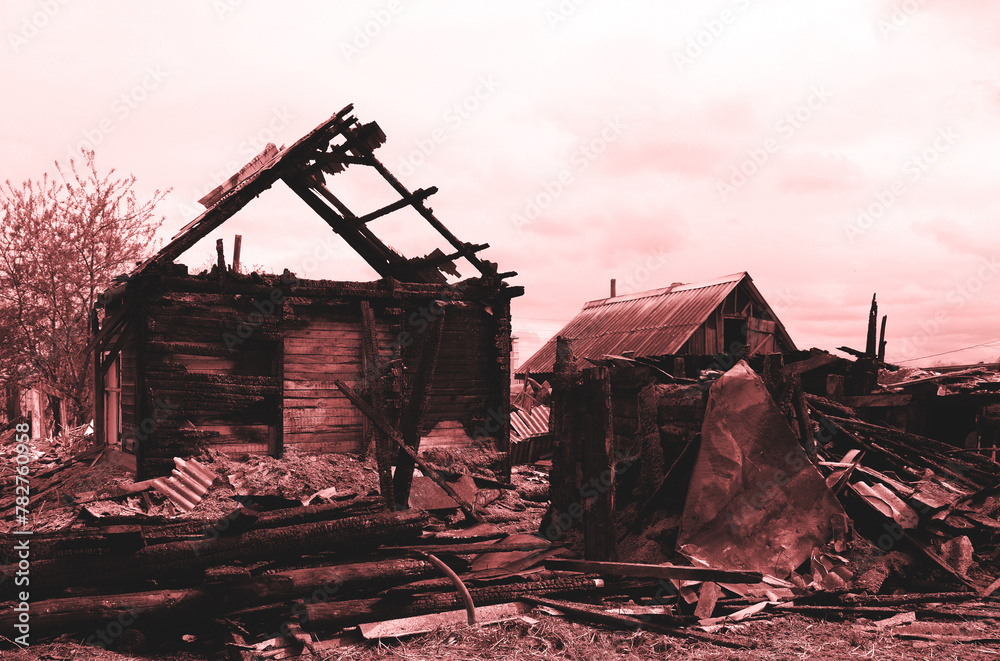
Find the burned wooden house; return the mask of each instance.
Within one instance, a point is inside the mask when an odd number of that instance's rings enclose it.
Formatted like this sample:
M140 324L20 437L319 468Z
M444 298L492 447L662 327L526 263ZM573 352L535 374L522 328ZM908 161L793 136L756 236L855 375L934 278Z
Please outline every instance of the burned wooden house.
M92 315L96 434L115 458L145 476L169 472L173 456L185 456L204 443L231 454L266 453L276 457L292 446L311 452L357 452L376 447L381 466L396 450L344 394L350 390L360 392L384 424L397 431L411 445L441 443L460 445L483 439L505 453L509 444L510 300L524 291L504 281L514 273L498 273L496 265L477 256L487 246L461 242L435 216L424 200L437 189L408 191L372 153L386 138L376 123L359 123L348 106L291 146L279 149L272 145L203 201L207 209L158 252L103 295ZM242 274L225 264L220 246L219 263L210 273L191 275L175 259L280 179L376 270L381 279L370 282L304 280L287 271L281 275ZM375 235L374 221L404 208L417 212L448 246L422 257L406 258ZM397 199L389 205L356 214L333 192L330 181L347 168L366 168L378 174ZM459 268L472 267L476 275L460 280Z
M591 301L556 335L571 341L575 357L584 360L598 360L608 356L645 359L663 364L670 358L669 370L673 370L672 359L679 356L747 356L795 350L795 345L782 324L745 271L708 281L688 284L676 283L664 288L617 296ZM518 368L517 373L536 375L541 378L552 374L556 356L556 341L555 336Z
M580 368L596 365L611 367L611 403L615 438L622 448L630 448L640 434L641 390L665 376L697 378L703 370L726 371L743 358L762 360L763 355L796 351L794 343L747 273L743 272L708 281L686 284L676 283L664 288L616 296L613 283L610 297L589 302L563 329L517 369L518 378L531 378L538 382L553 379L557 359L557 337ZM699 424L703 408L701 397L690 401L677 401L671 414Z

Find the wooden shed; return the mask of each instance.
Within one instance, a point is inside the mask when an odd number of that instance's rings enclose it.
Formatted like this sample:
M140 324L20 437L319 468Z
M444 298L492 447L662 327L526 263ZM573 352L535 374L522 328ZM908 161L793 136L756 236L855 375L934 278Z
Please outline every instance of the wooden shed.
M362 394L383 420L412 445L467 445L475 439L487 441L502 453L508 451L510 398L510 301L524 291L504 281L515 273L498 273L496 265L476 255L489 246L460 242L423 202L435 189L408 191L372 154L386 137L375 123L359 124L348 106L291 146L279 150L272 145L202 202L208 207L162 249L103 295L92 316L96 434L114 457L146 477L170 472L173 456L184 456L205 443L231 454L266 453L279 457L291 445L312 452L361 452L375 447L383 465L395 448L345 396L343 385ZM280 275L242 274L221 262L209 273L191 275L173 260L280 179L380 274L373 282L305 280L287 271ZM408 259L382 242L372 229L374 220L407 207L436 229L447 249ZM326 181L349 167L374 169L399 198L393 203L356 215L333 191Z
M741 357L795 350L795 346L784 327L745 271L702 282L673 284L668 287L590 301L563 329L517 369L518 375L531 374L540 378L551 375L556 357L556 336L572 341L574 354L580 359L598 360L608 356L626 356L632 358L657 358L667 356L714 356L721 354Z

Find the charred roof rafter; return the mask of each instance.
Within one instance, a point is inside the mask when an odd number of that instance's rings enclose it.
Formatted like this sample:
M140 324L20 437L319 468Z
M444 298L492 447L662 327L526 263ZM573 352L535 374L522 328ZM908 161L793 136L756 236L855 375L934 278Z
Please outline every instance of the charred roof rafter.
M281 180L337 233L381 276L406 282L447 283L446 274L459 274L453 260L464 258L497 288L504 286L503 279L517 273L498 273L495 263L478 258L478 253L489 245L462 242L437 218L424 201L438 190L435 186L410 192L375 156L373 151L384 143L386 136L375 122L361 124L352 114L353 106L349 105L291 146L280 150L269 159L262 159L259 166L252 162L216 191L207 210L179 231L164 248L136 268L130 276L136 276L154 264L167 264L221 225L250 201ZM412 208L451 245L452 250L447 254L438 248L421 257L407 258L386 245L368 225L372 221L408 207ZM327 185L327 176L334 176L352 165L372 167L401 198L383 207L359 216L344 204Z

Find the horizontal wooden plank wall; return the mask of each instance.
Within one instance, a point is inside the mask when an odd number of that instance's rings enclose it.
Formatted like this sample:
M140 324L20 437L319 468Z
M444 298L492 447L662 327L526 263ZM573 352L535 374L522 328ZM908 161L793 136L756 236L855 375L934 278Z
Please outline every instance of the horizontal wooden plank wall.
M479 303L452 302L445 307L445 325L422 432L426 436L420 447L456 447L455 425L446 424L434 429L440 423L459 422L471 437L487 424L492 411L499 416L503 415L502 403L496 399L500 365L497 361L493 320ZM419 344L415 342L412 349L406 352L405 362L409 372L415 371L419 355ZM440 435L440 443L435 439Z
M360 452L364 450L364 417L333 383L339 378L359 392L363 387L361 324L360 306L339 306L334 308L318 306L296 306L296 321L284 324L284 358L283 435L285 447L294 446L306 452ZM389 328L387 322L376 313L375 321L380 355L386 361L391 360L396 335Z
M229 454L267 453L269 438L278 430L281 383L277 377L277 352L280 347L280 315L261 315L254 306L252 297L226 294L166 292L148 306L144 362L146 382L154 415L157 419L154 441L147 446L143 461L151 470L154 463L168 467L174 456L191 452L199 441L205 441Z
M123 436L135 435L132 430L136 428L138 424L136 417L136 392L137 384L136 345L135 332L132 330L122 347L120 354L121 374L121 424ZM123 449L121 443L122 439L112 437L112 430L106 430L108 437L108 444L119 450Z

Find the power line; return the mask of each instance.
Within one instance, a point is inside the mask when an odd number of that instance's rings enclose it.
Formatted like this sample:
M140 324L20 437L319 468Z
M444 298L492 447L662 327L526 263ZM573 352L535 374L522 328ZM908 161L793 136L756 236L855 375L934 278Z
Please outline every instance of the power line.
M895 362L900 363L911 362L924 359L968 350L973 348L986 347L993 347L995 342L1000 342L1000 340L995 340L990 342L973 345L957 349L924 356Z

